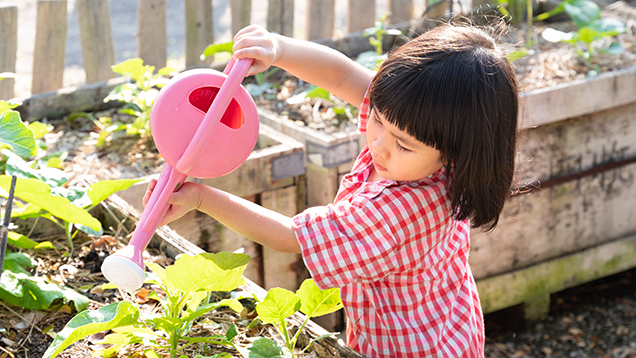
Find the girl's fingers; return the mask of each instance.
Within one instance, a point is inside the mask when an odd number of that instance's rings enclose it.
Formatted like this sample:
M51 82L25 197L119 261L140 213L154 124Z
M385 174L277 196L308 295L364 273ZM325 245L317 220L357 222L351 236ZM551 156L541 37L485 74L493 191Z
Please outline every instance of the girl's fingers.
M142 200L142 205L145 207L150 198L151 194L155 187L157 182L157 180L153 179L152 178L148 184L147 190Z

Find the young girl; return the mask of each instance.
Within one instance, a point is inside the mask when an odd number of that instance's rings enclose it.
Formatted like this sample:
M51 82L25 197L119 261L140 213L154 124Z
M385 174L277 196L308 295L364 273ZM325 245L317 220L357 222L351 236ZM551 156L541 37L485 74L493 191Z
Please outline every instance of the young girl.
M515 161L518 96L515 75L504 54L490 37L475 28L442 25L420 36L394 51L376 73L361 67L340 53L323 46L270 33L258 26L248 26L235 36L234 57L255 59L249 73L254 74L275 65L353 104L360 104L359 129L366 134L367 144L359 155L350 174L344 177L334 203L323 207L310 208L290 218L214 188L188 182L169 197L171 207L161 224L166 224L195 209L210 215L238 233L261 244L280 251L300 253L318 286L324 289L338 286L348 319L347 335L348 345L369 357L482 357L484 347L484 332L481 308L475 283L468 263L470 226L494 229L511 186ZM154 186L153 181L144 199L145 204Z

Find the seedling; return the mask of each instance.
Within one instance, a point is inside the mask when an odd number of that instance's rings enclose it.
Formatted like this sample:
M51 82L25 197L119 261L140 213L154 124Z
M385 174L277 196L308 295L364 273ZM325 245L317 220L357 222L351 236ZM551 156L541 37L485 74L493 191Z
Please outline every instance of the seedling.
M217 335L202 337L190 337L189 334L194 321L210 311L226 305L239 313L243 308L238 299L232 298L210 303L206 300L209 291L232 291L244 283L243 272L250 259L248 255L223 252L215 254L206 253L193 256L183 255L171 266L164 269L157 264L147 263L153 274L147 274L146 283L157 285L165 294L164 298L154 291L148 296L161 302L162 309L160 314L142 313L135 303L127 301L113 303L94 311L84 311L72 318L49 346L43 357L48 358L55 357L74 342L99 332L110 330L115 332L107 335L102 343L114 345L110 348L100 351L102 355L107 356L117 351L126 345L143 343L150 347L144 354L152 357L156 356L155 349L160 348L167 350L172 358L178 357L183 348L189 345L199 343L227 345L235 348L247 357L248 352L231 342L238 334L236 327L232 326L225 335ZM106 288L113 287L109 283Z

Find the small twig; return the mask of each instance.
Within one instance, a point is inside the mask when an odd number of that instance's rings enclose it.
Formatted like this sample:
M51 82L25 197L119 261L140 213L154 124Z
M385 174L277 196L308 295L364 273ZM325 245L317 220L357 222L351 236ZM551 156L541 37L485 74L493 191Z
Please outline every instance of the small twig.
M8 354L11 358L15 358L15 356L9 351L2 346L0 346L0 350L1 350Z
M4 302L0 301L0 305L1 305L9 311L26 322L30 322L27 320L22 316L3 303ZM33 327L39 331L39 332L44 334L44 332L37 327L31 323L30 323L32 327Z

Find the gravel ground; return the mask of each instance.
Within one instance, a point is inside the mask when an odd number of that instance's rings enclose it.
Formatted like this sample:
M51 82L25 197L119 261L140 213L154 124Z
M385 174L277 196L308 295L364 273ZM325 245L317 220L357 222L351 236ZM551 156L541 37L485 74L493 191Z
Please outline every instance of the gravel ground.
M563 357L636 358L636 269L634 269L551 295L551 309L548 318L532 323L524 323L521 317L521 307L516 307L486 315L486 357L492 358L553 357Z

